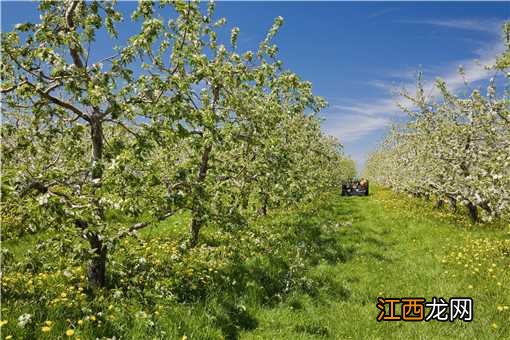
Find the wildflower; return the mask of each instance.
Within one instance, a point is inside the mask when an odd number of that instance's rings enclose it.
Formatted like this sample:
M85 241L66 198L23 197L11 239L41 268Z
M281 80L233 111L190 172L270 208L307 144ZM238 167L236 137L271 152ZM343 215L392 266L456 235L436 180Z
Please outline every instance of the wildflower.
M473 289L473 286L471 285L468 286L469 289Z
M503 311L503 306L497 306L497 310L499 311Z
M22 315L18 318L18 326L22 328L27 324L31 322L31 315L27 313L26 313Z
M51 327L53 324L53 322L49 320L47 320L46 322L45 320L45 325Z
M79 320L78 319L77 324L81 326L82 324L83 326L83 320Z
M0 320L0 327L1 327L9 322L7 321L9 320Z
M47 326L44 326L41 328L42 332L47 333L45 332L49 332L51 331L51 327Z
M11 335L9 335L4 338L7 340L9 340L13 338L13 336Z
M73 336L75 332L74 331L73 329L68 329L65 334L69 337Z
M492 323L491 327L495 329L499 327L498 326L496 323Z

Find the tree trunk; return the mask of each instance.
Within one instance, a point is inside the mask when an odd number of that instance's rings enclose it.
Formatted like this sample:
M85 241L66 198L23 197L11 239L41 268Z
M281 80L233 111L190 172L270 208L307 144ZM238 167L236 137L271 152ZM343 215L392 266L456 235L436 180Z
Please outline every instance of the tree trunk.
M106 272L107 248L103 243L98 233L96 231L92 232L87 232L86 236L93 251L94 256L90 261L87 273L89 286L93 288L98 288L105 287L106 283ZM91 175L93 191L93 195L95 195L96 190L100 188L103 171L102 157L103 145L103 134L102 123L99 112L95 112L91 117L90 124L91 130L92 152L92 158ZM96 213L103 221L104 217L104 211L102 206L98 197L94 197L93 202Z
M194 247L198 242L200 230L203 224L203 202L205 191L203 185L203 183L206 177L208 169L208 165L210 153L212 149L212 144L208 144L204 149L202 155L200 167L196 185L195 185L192 202L192 214L190 226L190 239L189 243L190 247Z
M474 223L478 222L478 211L477 206L470 202L467 205L467 206L471 220Z
M91 246L94 251L94 256L91 260L89 264L87 273L89 286L92 288L101 288L106 286L106 271L107 249L99 238L96 234L89 235L89 242Z
M192 213L192 217L190 227L190 238L189 243L190 247L194 247L197 245L199 237L200 230L203 223L201 219L201 211L197 209L195 210L196 204L193 208Z
M456 197L449 197L450 204L452 207L455 212L457 209L457 202L455 198Z
M444 206L444 200L440 198L436 201L436 208L440 209L441 208Z

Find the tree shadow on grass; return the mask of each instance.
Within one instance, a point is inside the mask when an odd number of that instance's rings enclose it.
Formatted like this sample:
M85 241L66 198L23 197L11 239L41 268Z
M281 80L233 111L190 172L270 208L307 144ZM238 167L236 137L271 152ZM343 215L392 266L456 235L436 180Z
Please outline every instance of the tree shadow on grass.
M175 298L176 302L183 305L198 304L204 307L211 319L212 327L220 331L226 339L237 339L241 331L254 329L259 325L253 311L261 307L270 308L277 306L294 294L308 295L317 302L320 298L336 300L348 300L352 294L333 273L327 271L314 273L313 269L322 264L333 265L351 260L355 254L356 248L349 239L352 235L345 235L353 218L361 219L359 207L344 200L334 199L311 203L307 209L272 215L249 224L244 228L205 235L197 248L160 254L158 271L151 270L149 264L144 264L152 280L145 278L148 294L154 289L151 285L156 283ZM136 256L125 256L121 268L134 268L141 265ZM309 334L327 334L326 330L317 328L313 325L303 325L301 332ZM144 295L147 304L155 304L159 301ZM194 275L188 274L191 268Z
M240 331L253 330L258 326L258 322L256 318L248 312L246 308L242 305L237 305L229 301L224 301L219 304L214 316L216 326L220 328L225 339L229 340L238 339Z

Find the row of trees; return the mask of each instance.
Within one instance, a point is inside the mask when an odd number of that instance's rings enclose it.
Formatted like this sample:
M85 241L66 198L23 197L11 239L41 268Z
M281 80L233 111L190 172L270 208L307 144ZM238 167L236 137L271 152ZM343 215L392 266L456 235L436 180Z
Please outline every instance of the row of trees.
M437 100L426 98L423 83L419 78L416 95L402 94L413 103L413 109L406 109L409 119L405 125L394 127L378 149L368 159L366 171L369 177L400 192L406 192L417 196L436 199L438 207L448 202L454 209L459 205L466 206L472 220L510 217L510 117L508 88L497 90L495 78L491 78L485 94L475 88L468 96L458 96L450 91L444 81L436 80L435 87L440 96ZM510 74L505 72L510 66L510 24L505 24L507 50L492 68L494 72L505 71L504 87L507 87Z
M311 84L283 68L272 40L282 23L282 18L277 18L256 52L237 52L238 28L231 29L230 44L224 45L217 39L226 20L214 20L214 4L174 1L157 5L143 0L132 14L132 19L140 24L140 30L112 55L93 63L90 59L96 38L107 33L112 44L119 43L117 30L123 18L113 2L46 1L39 3L41 22L18 24L12 32L2 33L1 57L3 118L2 127L2 221L4 233L53 229L64 238L82 237L89 246L82 260L89 261L88 278L92 286L105 286L107 257L120 239L178 213L190 212L189 247L197 244L201 228L208 223L226 231L241 227L253 214L266 214L269 209L312 199L354 172L353 163L343 155L341 145L335 140L322 134L316 113L325 106L324 100L312 94ZM166 19L157 13L169 14Z

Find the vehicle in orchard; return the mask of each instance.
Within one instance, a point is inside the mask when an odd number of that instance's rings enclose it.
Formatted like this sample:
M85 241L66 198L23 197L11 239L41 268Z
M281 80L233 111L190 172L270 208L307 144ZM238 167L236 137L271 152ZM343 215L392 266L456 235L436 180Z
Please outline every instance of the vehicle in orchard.
M369 181L363 178L359 180L355 179L348 181L347 181L342 184L342 188L341 195L344 196L368 196L369 194Z

